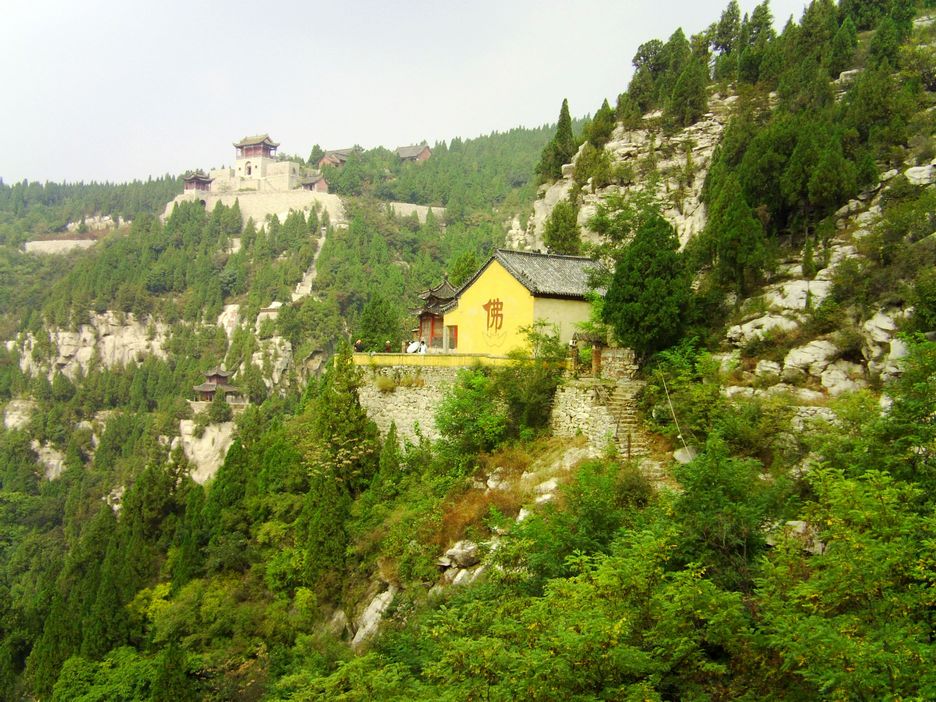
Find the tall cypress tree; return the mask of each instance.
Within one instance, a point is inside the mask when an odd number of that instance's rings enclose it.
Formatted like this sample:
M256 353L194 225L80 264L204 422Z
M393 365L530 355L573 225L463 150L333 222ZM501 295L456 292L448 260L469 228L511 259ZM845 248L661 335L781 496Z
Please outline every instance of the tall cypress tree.
M568 105L568 99L564 99L561 107L555 136L545 147L536 171L542 181L558 179L561 175L561 169L562 165L570 162L576 151L576 143L572 127L572 122Z
M612 281L607 293L603 310L603 321L611 325L619 342L632 348L639 357L644 358L675 343L682 334L691 298L690 278L682 255L679 251L679 242L671 225L657 214L653 214L638 228L632 242L626 247L618 260Z

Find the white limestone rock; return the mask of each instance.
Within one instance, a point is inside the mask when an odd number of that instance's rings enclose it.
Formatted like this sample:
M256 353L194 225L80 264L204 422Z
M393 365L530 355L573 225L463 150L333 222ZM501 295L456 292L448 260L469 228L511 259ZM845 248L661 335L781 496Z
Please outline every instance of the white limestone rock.
M814 406L796 406L790 420L791 429L798 434L812 430L813 426L820 423L824 423L833 424L837 421L837 417L832 409L826 407Z
M802 378L802 374L807 374L819 377L827 367L840 353L840 349L831 341L819 339L800 347L795 348L789 351L784 360L783 379L788 382L795 382Z
M737 346L741 346L752 341L762 339L769 333L778 332L782 333L792 331L798 327L797 322L785 315L770 313L744 323L728 328L727 337L730 342Z
M912 185L921 186L928 185L936 181L936 168L933 164L909 168L903 174Z
M292 365L292 349L291 342L281 336L275 336L259 341L260 349L252 354L251 360L254 365L261 369L264 381L268 388L272 389L280 383Z
M191 476L194 481L204 485L217 471L223 462L232 443L235 427L234 422L227 422L208 425L200 438L195 436L194 429L196 423L192 420L180 420L180 443L186 457L194 466Z
M863 207L863 204L860 200L852 199L848 203L837 210L835 214L836 217L845 217L860 211Z
M552 478L537 485L534 490L538 495L552 494L558 489L558 481L556 478Z
M391 585L388 589L374 596L356 622L356 631L351 643L352 647L357 649L376 634L385 612L392 602L397 591L396 587Z
M43 474L47 480L55 480L64 472L65 466L65 458L64 454L49 443L41 444L35 439L31 441L31 447L36 454L39 465L44 469Z
M832 285L828 280L818 279L814 280L792 280L770 286L765 290L763 297L769 308L779 311L786 311L798 313L806 311L810 305L815 306L821 303L830 293Z
M480 562L481 554L478 544L469 540L462 540L457 542L449 549L445 552L445 556L451 560L458 568L467 568Z
M728 399L743 398L752 398L755 394L755 389L751 387L741 386L726 386L721 389L721 393Z
M754 372L756 377L763 381L775 383L780 379L781 367L779 363L765 359L760 359L757 364Z
M822 373L820 380L831 396L838 396L845 393L856 391L868 385L863 378L863 369L860 365L840 359L829 365Z
M3 424L6 429L11 430L20 430L24 429L28 426L37 405L36 401L25 399L13 399L8 402L4 409L3 416Z
M223 329L229 341L232 338L234 331L238 326L240 322L239 310L240 304L229 304L224 306L223 310L217 320L217 325Z
M683 465L688 464L697 457L698 451L692 446L687 446L678 449L673 452L673 457L676 462Z

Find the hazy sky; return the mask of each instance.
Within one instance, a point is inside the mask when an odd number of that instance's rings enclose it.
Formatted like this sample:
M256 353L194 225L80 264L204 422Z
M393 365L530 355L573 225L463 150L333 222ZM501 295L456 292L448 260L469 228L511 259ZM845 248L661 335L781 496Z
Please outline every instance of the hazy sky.
M307 155L315 142L326 148L396 146L555 122L562 99L568 97L573 115L590 113L626 88L636 47L650 38L665 39L680 25L689 36L717 19L728 0L477 0L473 2L360 0L243 2L192 0L6 0L1 14L5 28L0 54L3 76L0 103L0 175L7 184L21 180L118 181L233 163L233 142L246 135L267 132L281 144L280 151ZM772 0L775 21L781 28L791 13L798 21L806 0ZM750 12L756 0L739 0L743 12Z

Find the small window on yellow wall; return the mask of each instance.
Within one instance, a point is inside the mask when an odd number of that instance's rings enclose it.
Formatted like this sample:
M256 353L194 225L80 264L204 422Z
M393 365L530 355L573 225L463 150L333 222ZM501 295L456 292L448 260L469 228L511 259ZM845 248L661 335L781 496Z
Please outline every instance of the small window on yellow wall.
M458 325L447 325L448 337L448 347L451 351L457 349L458 333Z

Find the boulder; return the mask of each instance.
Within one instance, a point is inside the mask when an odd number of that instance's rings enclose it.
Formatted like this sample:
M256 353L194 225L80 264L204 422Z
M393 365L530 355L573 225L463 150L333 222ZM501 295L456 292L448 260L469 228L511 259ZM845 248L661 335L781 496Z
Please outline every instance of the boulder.
M912 185L921 186L928 185L936 181L936 168L931 164L909 168L903 174Z
M534 490L538 495L553 494L558 487L558 481L556 478L552 478L537 485Z
M739 386L726 386L721 389L721 394L729 399L742 398L752 398L755 394L755 389L751 387Z
M683 465L687 464L694 460L698 454L698 452L693 446L687 446L673 451L673 457L676 462Z
M351 625L346 613L342 609L338 608L329 619L325 626L326 631L336 637L343 639L350 638L351 632Z
M453 564L460 568L467 568L476 564L480 561L481 556L480 549L477 543L467 540L461 540L454 544L450 549L445 552L445 556L449 558Z
M784 360L784 368L782 378L788 382L795 382L802 379L802 374L806 373L818 377L826 368L840 353L839 348L831 341L819 339L800 347L795 348L788 352Z
M772 382L777 382L780 376L781 371L781 367L779 363L765 359L761 359L757 364L754 372L756 377L763 381Z
M44 469L43 473L45 478L49 480L54 480L60 476L64 471L65 467L65 458L64 454L49 443L40 445L38 441L34 439L30 445L37 455L37 460L39 464Z
M358 648L376 634L384 613L392 602L396 593L396 588L391 585L389 589L374 596L356 622L356 632L351 644L353 648Z
M740 346L755 340L763 339L770 332L790 332L798 327L797 322L785 315L770 313L742 324L730 327L727 332L727 339L736 346Z
M861 376L863 368L859 365L841 359L828 366L822 373L820 379L822 384L832 396L836 396L861 389L867 385Z
M836 422L837 417L832 409L826 407L812 406L799 406L794 408L793 414L790 420L790 425L792 430L799 434L812 430L814 424L819 423L827 423L831 424Z

